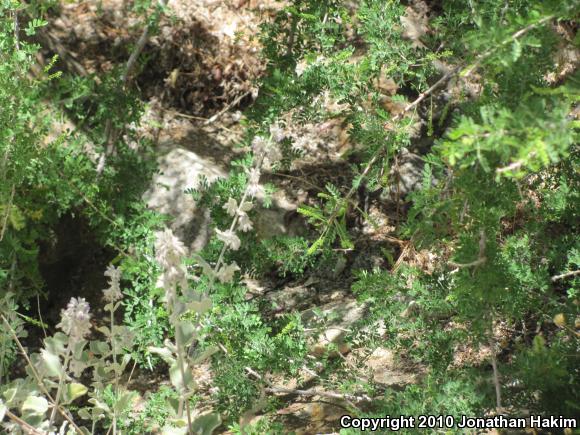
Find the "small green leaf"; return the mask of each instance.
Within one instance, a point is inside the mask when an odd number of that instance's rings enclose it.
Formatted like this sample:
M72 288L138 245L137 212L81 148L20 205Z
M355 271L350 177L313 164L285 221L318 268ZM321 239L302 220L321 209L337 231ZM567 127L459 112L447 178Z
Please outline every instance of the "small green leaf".
M71 402L80 397L84 395L88 392L88 388L82 384L74 382L68 385L67 386L67 398L69 402Z
M18 207L14 206L12 206L10 210L9 218L12 226L17 232L25 227L25 218L24 216Z
M101 332L103 334L107 337L109 337L111 334L110 329L106 326L102 326L98 328L97 327L97 331Z
M110 407L105 403L100 401L96 398L92 398L87 401L92 404L93 404L95 409L103 411L106 413L110 413L111 411Z
M87 408L81 408L78 412L79 417L84 420L90 420L92 419L92 415L91 414Z
M312 255L317 252L318 249L323 245L325 240L324 235L320 237L309 247L309 248L307 251L307 255Z
M520 58L522 51L522 47L519 41L517 40L518 39L514 40L512 47L512 59L514 62L518 60Z

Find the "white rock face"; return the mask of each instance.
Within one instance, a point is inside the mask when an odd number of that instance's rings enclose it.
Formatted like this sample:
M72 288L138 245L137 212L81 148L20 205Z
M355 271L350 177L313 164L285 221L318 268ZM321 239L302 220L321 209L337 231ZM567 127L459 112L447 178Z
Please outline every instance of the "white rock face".
M150 188L144 195L144 199L149 207L155 211L171 216L169 227L195 251L201 249L206 242L209 219L208 213L198 209L191 195L185 193L185 190L198 187L201 175L211 182L226 175L223 169L211 160L203 158L191 151L181 148L175 148L158 158L159 172L155 175Z
M395 386L403 386L417 382L417 374L410 372L397 363L394 352L392 350L385 348L377 348L367 360L365 364L371 371L374 381L381 385L394 387Z

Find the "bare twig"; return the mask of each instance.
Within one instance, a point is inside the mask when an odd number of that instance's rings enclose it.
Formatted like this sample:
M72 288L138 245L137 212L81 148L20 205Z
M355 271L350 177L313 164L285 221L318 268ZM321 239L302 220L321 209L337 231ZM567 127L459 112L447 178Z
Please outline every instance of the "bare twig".
M496 169L496 173L501 174L501 173L513 171L518 169L526 163L526 161L524 160L518 160L504 167L501 167ZM529 154L529 158L535 157L536 153L537 152L532 152Z
M125 384L126 388L130 384L134 371L136 367L136 361L134 360L133 366L128 378ZM112 430L116 430L116 427L110 426L108 429L106 434L104 435L109 435L111 431Z
M233 107L237 105L242 99L251 94L251 90L242 94L235 99L225 107L219 112L208 119L204 122L204 125L208 125L214 122L227 112Z
M245 367L245 370L254 377L266 383L269 387L263 390L270 393L278 394L297 395L307 397L311 397L318 396L333 399L343 400L356 403L365 402L370 402L372 399L368 396L358 396L333 392L323 391L314 388L309 390L293 389L278 387L275 386L269 381L249 367Z
M323 189L316 185L303 178L283 173L279 172L272 172L267 175L269 175L278 177L282 177L299 181L305 184L310 186L319 192L324 192L324 189Z
M502 408L501 387L499 376L499 371L498 371L496 354L495 345L493 337L493 328L490 335L489 343L491 352L491 360L493 371L493 380L495 388L496 398L496 406L498 410Z
M287 46L286 57L291 57L294 47L295 39L295 35L298 22L297 18L293 14L292 19L292 21L290 29L288 36L288 42Z
M278 394L296 395L306 397L311 397L318 396L333 399L343 400L356 403L367 402L373 401L370 397L365 395L361 396L358 396L346 394L342 394L334 392L330 392L318 390L314 388L308 390L292 389L277 387L269 387L264 390L271 393Z
M26 433L30 435L45 435L45 433L37 430L32 426L25 421L8 410L4 411L8 417L13 421Z
M14 24L14 37L15 47L18 52L20 49L19 31L20 31L19 23L18 12L16 9L14 12L13 10Z
M37 307L37 311L40 321L41 327L43 331L44 337L47 338L47 334L45 326L41 312L40 305L40 300L38 292L36 295Z
M552 282L556 282L556 281L568 278L580 274L580 268L579 270L571 271L558 275L552 276L551 279Z
M488 259L485 257L481 257L476 260L469 263L463 263L449 262L449 264L453 267L462 268L466 268L478 266L485 263Z
M10 271L10 278L8 288L8 292L11 293L14 291L15 284L15 280L17 264L17 258L15 253L13 253L12 256L12 261Z
M418 232L416 231L411 237L409 241L404 242L399 244L403 247L401 252L396 262L392 269L392 273L395 273L399 268L405 259L413 249L413 245Z
M122 76L122 81L124 86L128 83L128 79L133 68L145 46L149 38L150 26L146 25L140 37L137 42L134 49L129 58L126 65L125 70ZM158 0L158 4L163 8L167 5L167 0Z
M463 263L449 262L449 265L459 268L464 268L475 267L484 264L487 260L485 255L486 245L486 240L485 231L480 229L479 252L478 259L469 263Z
M532 23L516 32L509 37L504 40L500 44L490 48L478 56L475 61L466 72L462 74L463 78L473 73L483 62L486 59L498 49L512 43L530 31L534 29L555 18L554 15L550 15L539 20L534 23Z
M179 112L175 110L170 110L169 113L176 116L194 120L203 121L207 122L208 120L208 118L191 115Z
M126 65L125 70L122 76L122 82L124 86L128 83L128 79L131 72L146 44L148 40L149 36L149 24L144 29L136 44L134 49L129 58Z

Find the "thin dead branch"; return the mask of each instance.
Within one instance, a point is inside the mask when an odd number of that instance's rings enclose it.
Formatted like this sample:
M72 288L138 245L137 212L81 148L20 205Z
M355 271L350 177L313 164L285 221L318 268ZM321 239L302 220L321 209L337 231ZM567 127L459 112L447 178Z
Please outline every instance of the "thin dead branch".
M466 268L478 266L483 264L487 261L487 257L481 257L476 260L469 263L463 263L449 262L449 263L452 267L461 268Z
M580 274L580 268L579 270L571 271L558 275L552 276L551 279L552 282L557 282L555 281L566 279L570 277L575 276Z
M242 94L235 99L229 104L225 107L219 112L208 119L204 122L204 125L208 125L214 122L227 112L233 107L234 107L239 104L241 100L251 94L251 91L249 91Z
M15 422L24 432L25 433L31 435L45 435L45 433L37 430L19 417L14 414L11 411L7 410L5 412L9 419Z
M488 260L485 254L486 246L486 240L485 231L480 229L479 252L478 259L469 263L463 263L449 262L449 266L450 265L457 268L464 268L475 267L483 264Z
M348 401L356 403L367 402L371 402L373 399L366 395L360 396L323 391L314 388L308 390L292 389L277 387L267 387L264 391L276 394L295 395L306 397L313 397L317 396L331 399Z
M522 160L518 160L504 167L501 167L496 169L496 173L501 174L501 173L510 172L518 169L526 163L526 161ZM532 152L529 154L529 158L535 157L536 153L537 152Z
M306 390L284 388L275 386L269 381L249 367L245 367L247 372L256 378L266 383L269 386L263 390L273 394L296 395L306 397L313 397L318 396L330 399L341 400L354 403L369 402L373 400L367 395L360 396L324 391L314 388Z
M493 372L493 382L495 387L496 399L496 406L498 410L502 408L501 386L499 377L499 373L497 365L496 351L493 336L493 329L490 335L489 343L491 352L491 360Z
M20 45L19 34L20 30L19 23L18 10L13 11L14 27L14 37L15 47L18 52L20 49Z

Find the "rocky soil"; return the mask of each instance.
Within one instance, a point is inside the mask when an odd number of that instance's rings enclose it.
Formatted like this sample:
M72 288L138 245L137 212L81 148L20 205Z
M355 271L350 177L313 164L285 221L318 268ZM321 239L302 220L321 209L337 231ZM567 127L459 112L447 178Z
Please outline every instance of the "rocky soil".
M159 31L147 41L143 54L145 63L133 80L148 107L140 134L156 140L159 170L144 198L150 208L171 217L168 224L187 244L192 252L200 250L209 238L209 216L184 191L197 186L201 175L211 181L226 176L229 163L241 151L233 146L242 136L243 109L251 105L258 92L255 83L264 69L258 56L259 48L254 38L260 22L280 5L277 1L239 0L230 2L171 0L167 3L173 19L163 19ZM352 326L365 316L367 307L356 301L350 290L351 270L387 266L382 250L386 245L401 259L429 268L430 253L417 253L392 234L401 212L399 202L420 180L421 160L406 150L401 156L395 179L400 183L381 197L364 191L359 200L374 222L353 222L356 250L346 250L329 270L320 271L296 282L258 281L247 278L249 297L264 298L279 313L299 310L311 337L310 357L315 361L323 357L332 344L331 358L341 359L360 380L371 380L385 388L401 388L420 379L423 371L389 349L380 347L375 349L353 348L343 341ZM94 1L63 3L59 15L51 16L46 30L40 35L47 57L59 52L65 68L77 74L98 76L125 62L135 41L140 37L140 21L123 0ZM256 226L260 238L299 232L307 226L295 211L300 204L310 202L327 182L349 189L349 165L340 159L352 147L345 132L348 126L336 120L318 125L285 126L285 134L304 138L308 153L294 163L289 173L267 175L265 180L279 187L272 208L265 211ZM304 434L333 432L351 400L363 408L373 401L370 397L336 397L322 385L317 372L305 369L300 379L273 380L272 387L285 404L276 415L288 428ZM150 389L151 375L145 372L135 374L133 388ZM206 365L196 369L196 378L209 389L212 370ZM381 334L381 325L376 325L376 333ZM309 394L295 394L306 390Z

